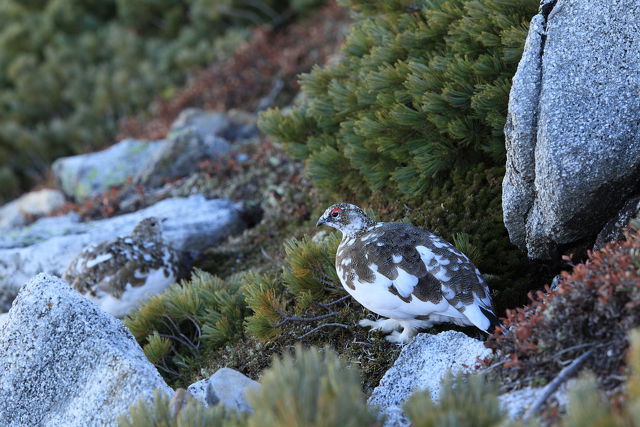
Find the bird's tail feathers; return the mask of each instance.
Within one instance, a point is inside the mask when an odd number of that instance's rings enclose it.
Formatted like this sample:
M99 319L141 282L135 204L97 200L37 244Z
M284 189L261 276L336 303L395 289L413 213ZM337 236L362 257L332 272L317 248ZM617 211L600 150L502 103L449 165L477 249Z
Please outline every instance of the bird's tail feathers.
M504 330L505 329L504 325L500 322L498 318L492 310L479 305L478 307L482 313L489 321L489 327L484 331L492 335L496 327L500 327Z

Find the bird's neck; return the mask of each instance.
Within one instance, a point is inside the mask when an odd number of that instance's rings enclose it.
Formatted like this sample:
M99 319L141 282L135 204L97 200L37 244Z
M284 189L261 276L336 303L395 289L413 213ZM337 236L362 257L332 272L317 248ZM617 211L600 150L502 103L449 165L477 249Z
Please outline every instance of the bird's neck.
M365 218L359 218L351 222L345 226L341 228L343 235L343 239L358 237L363 234L378 223L367 217Z

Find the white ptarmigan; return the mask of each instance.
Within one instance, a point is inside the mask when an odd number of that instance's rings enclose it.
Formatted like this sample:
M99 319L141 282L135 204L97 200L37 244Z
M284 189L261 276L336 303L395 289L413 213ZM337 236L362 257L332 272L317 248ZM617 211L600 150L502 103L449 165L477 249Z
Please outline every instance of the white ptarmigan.
M388 341L402 344L408 342L416 333L418 329L431 327L434 323L449 322L460 325L474 325L483 331L490 332L500 324L494 312L489 291L479 271L465 255L451 244L429 232L408 224L376 222L367 216L362 209L352 204L340 203L328 208L316 224L331 226L342 232L343 237L336 254L336 269L343 287L360 303L369 310L387 318L374 321L363 319L358 324L393 333L386 337Z
M64 279L83 295L97 304L100 308L116 317L122 317L146 298L159 293L177 280L180 270L180 259L177 252L164 243L162 239L162 225L160 220L154 217L148 217L139 222L130 235L116 238L86 247L72 261L63 275Z

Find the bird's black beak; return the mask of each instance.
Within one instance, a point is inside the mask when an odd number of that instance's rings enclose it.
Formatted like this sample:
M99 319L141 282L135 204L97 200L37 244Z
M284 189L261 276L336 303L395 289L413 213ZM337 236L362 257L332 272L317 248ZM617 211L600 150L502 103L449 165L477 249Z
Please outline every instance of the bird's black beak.
M316 226L317 227L318 227L325 224L326 222L327 221L322 218L321 218L317 221Z
M163 223L167 221L169 219L167 217L161 218L160 222L161 221Z

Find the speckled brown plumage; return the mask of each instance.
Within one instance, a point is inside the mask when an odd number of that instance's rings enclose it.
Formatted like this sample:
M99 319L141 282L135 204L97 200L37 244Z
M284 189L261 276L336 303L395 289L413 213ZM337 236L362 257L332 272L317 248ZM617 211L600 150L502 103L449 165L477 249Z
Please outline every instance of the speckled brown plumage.
M329 207L319 220L317 225L327 225L342 231L343 238L336 255L336 269L343 285L350 294L369 309L390 319L376 322L364 321L363 325L391 331L398 326L405 327L402 334L392 335L390 341L405 342L417 327L427 327L436 322L448 321L459 324L473 324L484 330L489 330L499 324L493 312L489 291L479 272L468 258L454 246L428 231L403 223L379 223L372 220L357 206L341 203Z

